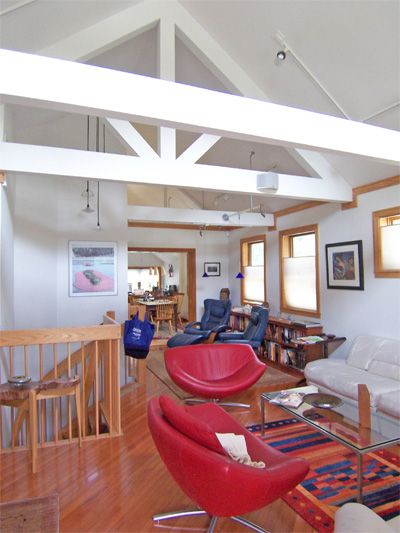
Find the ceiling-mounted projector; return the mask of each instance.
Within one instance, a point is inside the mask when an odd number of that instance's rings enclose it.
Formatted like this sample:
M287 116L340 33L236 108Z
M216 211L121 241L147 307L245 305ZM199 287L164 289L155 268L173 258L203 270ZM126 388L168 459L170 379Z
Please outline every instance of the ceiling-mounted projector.
M276 191L279 187L279 175L273 172L266 172L257 174L257 178L256 185L257 190L261 192Z

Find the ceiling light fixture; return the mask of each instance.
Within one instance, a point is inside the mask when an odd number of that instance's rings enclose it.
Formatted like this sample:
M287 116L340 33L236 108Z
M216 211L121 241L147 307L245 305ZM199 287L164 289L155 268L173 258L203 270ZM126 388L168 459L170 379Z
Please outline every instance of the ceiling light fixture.
M97 223L96 228L97 230L101 230L100 219L100 181L98 181L97 184ZM99 152L99 117L96 117L96 152ZM103 151L105 151L105 128L103 125Z
M286 58L286 52L285 50L281 50L277 52L276 57L276 64L278 65L282 63Z
M90 189L90 184L89 180L87 180L86 187L87 188L83 191L82 196L86 197L86 207L81 210L86 213L90 213L94 212L94 210L90 205L90 198L93 198L93 193ZM89 125L90 118L88 114L87 119L87 151L89 151L89 129L90 123Z

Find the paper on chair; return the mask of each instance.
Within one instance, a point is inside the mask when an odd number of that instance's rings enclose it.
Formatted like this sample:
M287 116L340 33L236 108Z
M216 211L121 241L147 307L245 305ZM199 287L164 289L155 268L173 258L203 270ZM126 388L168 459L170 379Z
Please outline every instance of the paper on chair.
M261 461L252 461L248 453L245 438L243 435L237 435L233 433L215 433L218 439L224 449L232 459L240 463L258 468L265 468L265 463Z

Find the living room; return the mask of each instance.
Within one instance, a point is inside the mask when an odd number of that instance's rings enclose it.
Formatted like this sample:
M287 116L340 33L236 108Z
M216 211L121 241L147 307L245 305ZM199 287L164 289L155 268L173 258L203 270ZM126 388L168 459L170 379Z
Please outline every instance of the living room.
M232 97L262 105L266 101L310 112L310 127L316 112L328 118L345 118L345 127L356 125L377 126L390 136L399 133L399 4L394 1L360 3L270 2L130 2L79 2L79 9L70 2L52 2L10 1L1 11L1 47L16 56L3 56L8 87L2 90L0 168L1 172L1 330L95 326L106 310L113 310L118 324L127 320L127 293L128 249L192 249L195 255L195 304L186 316L190 321L202 317L205 298L218 299L221 288L229 288L232 306L244 306L243 284L236 275L247 266L241 259L243 240L261 235L265 240L265 296L258 303L268 303L270 315L320 321L324 332L347 338L329 357L346 357L354 340L362 334L399 340L400 289L398 268L382 276L377 274L373 214L390 209L399 217L400 184L398 159L378 152L382 145L374 138L369 148L324 146L317 133L313 141L259 137L235 131L237 124L224 128L210 124L203 130L180 117L169 120L134 119L127 113L108 109L101 88L86 87L93 100L83 101L79 89L68 103L68 91L85 84L82 78L70 79L69 88L57 103L44 96L47 84L51 91L51 69L75 67L105 67L111 77L114 70L168 80ZM181 494L166 474L156 477L161 464L145 426L145 409L148 398L169 391L148 372L146 389L138 388L122 400L123 427L133 439L110 442L100 456L116 453L122 463L141 478L134 490L156 492L144 496L149 516L142 520L139 504L125 515L117 510L80 521L73 512L107 487L98 484L92 491L81 481L86 497L66 492L69 477L62 481L62 530L151 530L150 514L163 509L182 506ZM311 226L317 228L315 263L316 306L311 311L285 305L282 292L282 240L287 232L300 233ZM80 297L71 295L70 243L114 243L116 273L114 294ZM59 489L48 474L36 483L25 459L8 462L4 474L13 478L3 491L18 498L49 494L45 484ZM330 248L355 245L359 262L354 285L330 284ZM256 519L274 531L310 531L314 529L281 501L273 505L272 519L266 510ZM259 422L259 390L248 390L242 397L253 405L249 413L233 413L246 425ZM25 56L26 51L49 78L38 80L38 94L29 94L30 70L23 71ZM121 500L124 510L135 496L126 488L129 476L120 477L124 488L113 486L112 497ZM270 173L279 178L265 193L256 189L257 176ZM73 446L65 456L77 475L78 450ZM181 165L194 163L191 176L168 162L172 158ZM206 263L218 264L218 275L203 277ZM8 354L1 351L2 380L9 370ZM126 465L121 448L126 446L136 456ZM220 530L240 531L240 526L225 523ZM63 466L50 466L62 477ZM130 431L139 418L138 435ZM15 479L26 478L20 491ZM110 469L104 479L119 475ZM90 196L86 196L87 179L90 183ZM120 159L129 156L133 166ZM19 82L23 95L14 89ZM201 108L207 119L212 114Z

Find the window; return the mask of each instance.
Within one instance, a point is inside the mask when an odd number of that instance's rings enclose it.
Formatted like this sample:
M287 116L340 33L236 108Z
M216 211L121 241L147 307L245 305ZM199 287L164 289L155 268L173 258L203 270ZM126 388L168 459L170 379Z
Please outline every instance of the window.
M400 206L374 212L373 213L374 258L374 265L375 277L400 277Z
M302 314L308 316L320 317L319 294L319 266L318 243L318 225L311 225L304 227L281 231L279 234L280 240L280 261L281 297L280 299L281 311Z
M263 304L266 300L266 287L265 260L266 240L264 235L247 238L241 240L241 271L245 277L241 281L241 300L243 304Z

